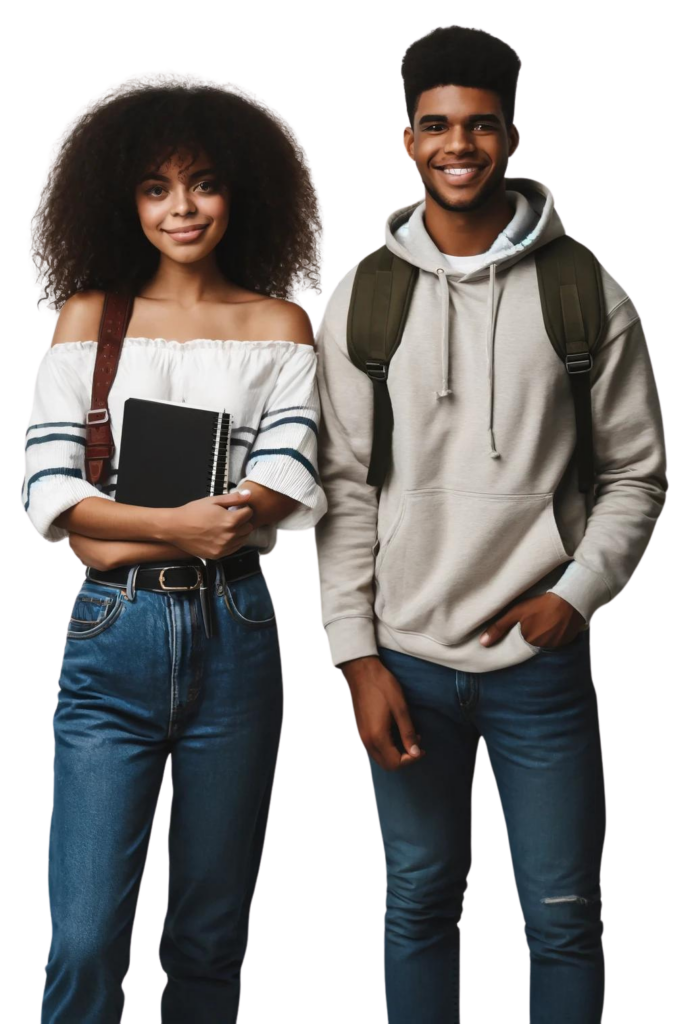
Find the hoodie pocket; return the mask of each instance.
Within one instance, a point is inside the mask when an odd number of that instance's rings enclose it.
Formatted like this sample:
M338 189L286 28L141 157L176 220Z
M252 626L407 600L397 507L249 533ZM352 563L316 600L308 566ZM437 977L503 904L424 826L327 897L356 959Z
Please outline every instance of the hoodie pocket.
M406 491L400 513L376 560L377 599L374 608L379 619L396 631L420 634L442 645L456 645L498 615L508 604L553 568L572 557L565 549L554 516L552 492L529 494L494 494L435 488Z

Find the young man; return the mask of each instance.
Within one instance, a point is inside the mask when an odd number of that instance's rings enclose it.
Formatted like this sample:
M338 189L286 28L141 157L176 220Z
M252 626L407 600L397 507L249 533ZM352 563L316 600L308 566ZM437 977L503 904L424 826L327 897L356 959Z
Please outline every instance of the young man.
M548 188L533 180L504 178L520 137L512 119L520 60L508 45L482 31L453 27L437 30L410 46L402 65L409 120L404 142L425 186L425 200L391 215L385 241L390 252L418 269L401 343L391 362L387 384L394 416L389 471L380 483L368 483L377 386L350 360L346 332L355 268L341 281L330 301L317 341L322 415L320 466L330 509L317 528L323 614L334 660L351 688L358 727L370 757L387 860L386 979L389 1024L439 1024L458 1020L458 923L470 860L471 786L478 740L484 737L502 799L531 955L531 1024L594 1024L601 1019L604 981L599 873L604 833L604 795L596 699L590 669L589 627L592 614L626 586L648 543L667 491L663 428L657 392L640 319L630 298L601 266L603 327L590 370L594 486L582 489L571 379L546 334L535 257L541 248L565 233Z

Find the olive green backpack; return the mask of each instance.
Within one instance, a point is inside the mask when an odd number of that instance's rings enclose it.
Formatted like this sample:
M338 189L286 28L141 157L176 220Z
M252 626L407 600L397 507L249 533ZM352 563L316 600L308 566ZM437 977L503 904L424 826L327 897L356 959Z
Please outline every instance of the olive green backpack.
M606 320L600 266L590 250L569 236L563 235L537 249L534 253L544 324L554 350L564 363L569 379L575 407L577 463L580 493L592 491L594 478L590 371L593 365L592 353L600 340ZM367 483L382 487L390 466L393 423L393 412L387 382L390 361L399 347L419 270L383 246L362 260L358 266L351 295L347 328L348 351L351 361L372 380L374 389L374 422L372 447Z

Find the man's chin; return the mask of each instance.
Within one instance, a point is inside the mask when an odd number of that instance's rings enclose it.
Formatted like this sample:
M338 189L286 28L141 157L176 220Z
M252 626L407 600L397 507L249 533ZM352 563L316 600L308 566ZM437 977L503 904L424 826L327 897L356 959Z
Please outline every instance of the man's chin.
M464 196L460 196L456 193L446 195L428 183L424 182L425 190L435 203L445 210L451 212L468 212L483 206L487 201L493 189L488 187L488 183L471 193L467 192Z

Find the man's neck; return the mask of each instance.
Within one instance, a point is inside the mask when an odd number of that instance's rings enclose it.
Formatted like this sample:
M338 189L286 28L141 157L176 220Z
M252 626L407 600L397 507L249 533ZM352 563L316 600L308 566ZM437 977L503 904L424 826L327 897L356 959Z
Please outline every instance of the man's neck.
M481 254L487 251L500 233L513 220L514 210L503 187L494 193L483 206L471 211L450 211L441 207L430 195L426 193L424 219L426 230L439 250L445 254L453 256L469 256Z

